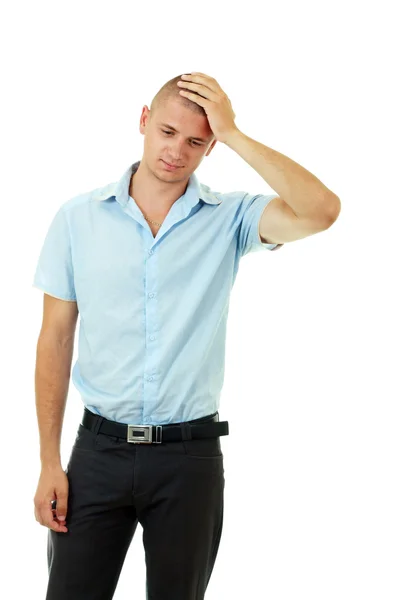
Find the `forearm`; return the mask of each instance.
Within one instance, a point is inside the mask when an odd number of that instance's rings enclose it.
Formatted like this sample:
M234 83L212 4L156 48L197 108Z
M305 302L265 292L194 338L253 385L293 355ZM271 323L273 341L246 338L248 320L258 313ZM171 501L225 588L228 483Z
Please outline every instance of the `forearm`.
M35 378L35 385L36 407L40 440L40 459L43 467L61 465L60 446L62 426L68 392L73 350L73 340L69 339L63 342L52 336L40 336L37 344Z
M225 143L248 163L291 208L299 217L312 217L327 214L334 214L340 207L340 199L315 176L290 158L258 142L247 136L239 130L234 130Z

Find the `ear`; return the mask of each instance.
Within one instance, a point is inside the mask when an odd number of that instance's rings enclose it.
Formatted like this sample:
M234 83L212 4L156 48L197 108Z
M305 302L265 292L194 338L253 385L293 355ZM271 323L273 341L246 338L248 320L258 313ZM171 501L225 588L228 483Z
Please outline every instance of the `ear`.
M142 111L140 119L139 129L141 134L145 134L145 126L149 120L151 115L151 112L147 105L144 105Z

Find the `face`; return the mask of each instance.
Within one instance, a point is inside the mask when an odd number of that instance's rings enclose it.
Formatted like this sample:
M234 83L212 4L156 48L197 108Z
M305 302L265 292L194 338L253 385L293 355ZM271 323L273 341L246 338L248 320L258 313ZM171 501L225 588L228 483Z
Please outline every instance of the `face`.
M164 106L160 106L154 114L145 106L142 112L140 123L140 132L145 135L143 159L150 170L159 178L165 181L179 181L188 179L200 164L204 157L209 155L217 140L214 137L207 118L200 114L195 113L181 103L178 99L170 98ZM165 162L178 167L169 171Z

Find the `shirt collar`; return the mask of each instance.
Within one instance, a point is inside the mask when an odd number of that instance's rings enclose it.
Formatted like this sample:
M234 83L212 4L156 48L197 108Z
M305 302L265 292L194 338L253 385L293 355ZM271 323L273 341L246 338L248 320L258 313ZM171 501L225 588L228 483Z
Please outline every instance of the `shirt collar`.
M136 172L140 164L140 160L131 165L123 174L119 181L107 185L97 190L93 194L93 199L100 201L104 201L114 197L124 209L129 201L129 187L132 174ZM201 200L209 204L216 205L221 204L222 200L210 192L210 188L200 183L196 175L192 172L185 192L183 195L183 200L185 207L189 210L197 204Z

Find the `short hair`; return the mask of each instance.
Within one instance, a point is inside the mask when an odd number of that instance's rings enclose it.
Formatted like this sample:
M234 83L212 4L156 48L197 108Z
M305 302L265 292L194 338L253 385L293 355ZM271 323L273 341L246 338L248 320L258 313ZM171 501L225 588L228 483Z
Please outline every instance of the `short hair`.
M155 114L158 107L165 105L170 98L174 98L179 99L183 106L184 106L196 113L207 117L207 114L202 106L180 94L181 89L177 84L178 81L182 81L180 74L167 82L163 85L152 100L150 108L151 114ZM195 91L191 90L191 93L198 95Z

